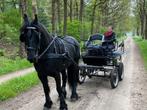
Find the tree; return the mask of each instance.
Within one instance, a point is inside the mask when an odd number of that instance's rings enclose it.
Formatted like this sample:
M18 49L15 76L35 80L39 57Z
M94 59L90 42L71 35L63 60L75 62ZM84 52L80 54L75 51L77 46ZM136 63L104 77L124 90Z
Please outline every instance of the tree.
M92 14L91 19L92 17L91 24L91 34L93 34L94 25L95 15L96 7L98 6L97 3L98 0L94 0L92 11Z
M79 20L82 24L83 11L84 5L84 0L80 0L80 9L79 16Z
M32 7L33 17L34 19L34 15L37 14L38 14L37 3L37 1L36 0L32 0Z
M84 0L80 0L80 6L79 19L81 25L80 28L80 34L82 40L83 38L83 14L84 4Z
M28 13L27 12L27 0L21 0L19 1L20 5L19 3L20 7L19 5L20 9L20 12L23 18L24 14ZM19 47L19 52L18 52L20 57L23 58L25 56L24 45L22 42L20 42Z
M138 13L134 15L136 15L136 21L138 22L139 20L138 26L140 24L139 28L141 28L136 30L140 30L140 35L141 35L143 39L147 39L147 19L146 21L147 17L147 1L145 0L136 0L136 4L137 4L135 8L135 12Z
M60 4L60 0L56 0L57 4L57 8L58 16L58 25L60 35L61 33L61 14L60 11L61 10L60 6L61 8Z
M72 22L73 17L72 19L73 13L73 0L70 0L70 15L69 13L70 17L70 21Z
M79 7L78 2L79 1L75 0L75 13L74 11L75 15L74 15L77 20L79 17L79 12L78 14L79 10Z
M67 0L64 0L64 20L63 33L64 37L66 35L67 27Z
M56 7L55 6L56 0L52 0L52 33L55 33L55 20L56 22L55 17L55 11Z

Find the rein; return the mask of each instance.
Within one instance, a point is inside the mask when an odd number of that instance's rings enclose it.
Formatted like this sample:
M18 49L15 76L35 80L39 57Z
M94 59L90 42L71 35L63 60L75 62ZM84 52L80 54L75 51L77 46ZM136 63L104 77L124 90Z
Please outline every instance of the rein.
M58 36L54 37L53 39L49 44L45 50L38 56L37 57L36 59L38 60L39 59L45 54L50 47L54 42L57 37Z

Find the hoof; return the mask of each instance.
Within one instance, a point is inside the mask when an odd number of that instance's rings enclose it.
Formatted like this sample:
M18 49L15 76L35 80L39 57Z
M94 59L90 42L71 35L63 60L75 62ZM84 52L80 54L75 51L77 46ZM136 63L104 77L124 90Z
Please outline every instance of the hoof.
M47 101L44 105L44 109L42 110L47 110L51 108L53 104L53 102L51 101L49 102L47 104Z
M71 101L77 101L79 98L78 94L73 94L75 95L71 95Z
M63 105L65 106L60 106L60 109L58 110L68 110L67 104Z

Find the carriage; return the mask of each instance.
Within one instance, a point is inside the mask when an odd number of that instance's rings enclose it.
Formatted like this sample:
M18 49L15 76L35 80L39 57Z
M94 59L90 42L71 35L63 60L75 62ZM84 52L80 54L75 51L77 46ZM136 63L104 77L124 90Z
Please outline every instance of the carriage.
M122 56L124 52L124 44L123 40L119 45L118 43L115 39L107 40L104 39L104 35L97 33L98 34L91 35L87 41L85 43L85 51L82 53L81 58L82 56L82 61L79 65L79 82L82 84L85 80L87 75L90 79L93 76L102 77L106 77L110 79L110 83L112 88L116 88L118 85L119 81L122 81L124 77L124 66L122 60Z

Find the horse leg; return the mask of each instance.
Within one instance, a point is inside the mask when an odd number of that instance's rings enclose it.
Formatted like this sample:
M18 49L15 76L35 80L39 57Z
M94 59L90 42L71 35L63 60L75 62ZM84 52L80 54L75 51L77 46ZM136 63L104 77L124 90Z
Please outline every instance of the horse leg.
M46 101L44 105L44 107L49 108L51 108L52 104L53 104L51 99L49 95L50 91L50 89L48 85L48 81L47 76L39 75L38 75L40 80L41 80L43 87L45 95Z
M74 101L78 100L77 88L78 78L78 73L79 71L77 67L73 65L71 65L68 69L68 79L69 85L71 88L71 97L70 97L72 101Z
M66 87L67 77L66 70L64 70L60 73L62 73L62 91L64 95L65 99L66 98L67 92L66 91Z
M68 110L67 105L65 101L63 92L61 86L61 80L59 72L58 74L57 72L55 76L54 76L56 83L56 88L59 95L60 101L60 110Z

